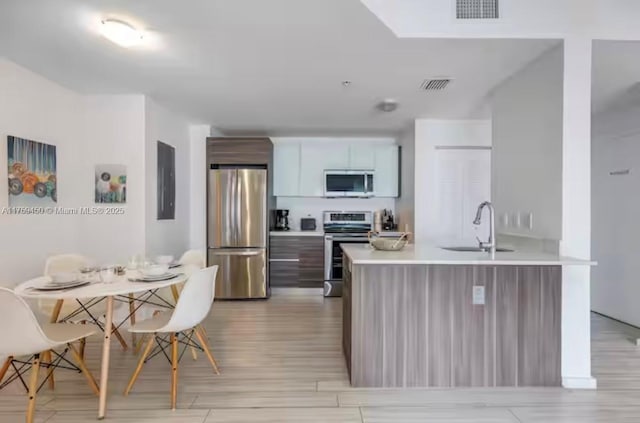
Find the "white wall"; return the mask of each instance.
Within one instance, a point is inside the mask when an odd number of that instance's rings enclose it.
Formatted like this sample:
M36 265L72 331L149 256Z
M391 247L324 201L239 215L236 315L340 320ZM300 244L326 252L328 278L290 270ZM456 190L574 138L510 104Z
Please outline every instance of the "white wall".
M76 252L89 256L99 263L125 262L132 254L145 254L148 245L150 254L164 253L181 254L189 244L189 131L186 121L158 107L141 95L85 96L77 94L9 61L0 58L0 165L0 180L7 181L7 134L57 145L57 170L58 208L94 207L94 170L96 164L123 164L127 166L127 199L123 215L61 215L41 216L0 214L0 232L3 242L0 251L0 286L11 286L42 273L46 257L53 254ZM177 146L177 177L178 197L176 221L155 222L156 138ZM8 205L7 182L0 184L0 210Z
M300 226L300 218L307 217L312 217L316 219L316 226L318 230L322 230L323 215L323 211L373 211L383 209L395 210L395 198L350 199L305 197L277 197L277 209L290 209L289 221L289 225L292 230L299 230Z
M189 248L191 228L189 224L190 212L190 194L191 158L190 153L191 135L188 121L182 117L176 116L147 98L145 102L145 143L146 203L146 253L150 258L159 255L170 254L178 257ZM158 140L175 148L176 181L175 220L157 220L157 144Z
M563 129L563 51L561 46L545 54L495 89L491 98L493 135L492 193L497 215L497 229L502 233L512 233L540 239L560 240L562 235L562 151ZM514 215L528 213L533 214L533 229L518 227ZM505 227L504 214L510 218L509 224Z
M401 155L400 162L401 167L400 172L400 197L396 199L395 205L399 230L404 231L413 232L415 227L415 126L414 122L402 133L398 139L398 143L401 149L400 151Z
M640 273L640 260L638 260L638 241L640 237L640 226L637 221L640 214L640 197L637 193L640 183L640 102L627 107L611 109L595 116L593 120L592 167L592 257L599 263L592 271L592 306L593 310L640 327L640 309L637 302L640 297L640 285L637 280ZM611 175L611 172L627 171L628 174Z
M58 206L77 207L93 200L93 188L86 193L86 202L81 190L85 185L81 180L83 168L77 149L83 141L83 110L80 96L10 62L0 58L0 182L0 208L8 207L7 136L11 135L57 145ZM49 254L76 250L81 232L78 220L73 216L36 216L0 214L0 231L2 242L0 249L0 285L11 286L25 279L42 274L45 259ZM86 177L93 180L93 173L89 173Z
M191 249L206 250L206 213L207 205L206 180L207 176L206 161L206 138L212 135L212 128L208 125L195 125L190 127L190 179L191 183L190 214L190 232L189 243Z
M415 121L415 153L414 157L415 177L414 187L415 203L415 237L416 241L433 239L434 235L438 233L439 226L437 204L438 182L436 178L436 167L437 147L491 147L491 122L486 120L444 120L420 119Z
M94 171L96 164L125 164L127 171L127 204L116 206L125 208L125 215L103 215L81 216L82 221L80 242L77 251L102 263L126 263L127 259L135 254L143 254L145 249L145 186L144 147L144 95L117 95L115 96L93 96L81 98L84 114L84 135L78 146L78 153L72 158L82 170L82 176L77 177L81 183L82 201L79 205L89 205L93 203Z

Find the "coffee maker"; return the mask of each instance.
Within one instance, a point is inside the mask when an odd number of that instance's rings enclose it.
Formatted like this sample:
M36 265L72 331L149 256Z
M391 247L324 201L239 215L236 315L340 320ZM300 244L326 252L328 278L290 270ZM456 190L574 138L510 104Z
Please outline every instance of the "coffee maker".
M288 214L289 216L289 210L285 209L275 209L274 212L274 231L286 231L290 230L289 225Z

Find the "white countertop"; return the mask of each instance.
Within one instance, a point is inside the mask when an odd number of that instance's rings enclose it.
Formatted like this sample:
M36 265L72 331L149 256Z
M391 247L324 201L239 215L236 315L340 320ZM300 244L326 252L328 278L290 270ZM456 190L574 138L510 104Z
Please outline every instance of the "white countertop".
M351 259L352 264L425 264L462 265L535 265L544 266L567 265L595 265L596 262L568 257L564 257L552 254L531 252L497 252L493 260L488 253L478 252L461 252L445 250L435 245L425 244L408 245L402 250L394 252L375 250L367 244L346 244L342 246L344 253Z
M270 231L270 235L273 236L324 236L324 232L320 231L295 231L292 230L288 231Z

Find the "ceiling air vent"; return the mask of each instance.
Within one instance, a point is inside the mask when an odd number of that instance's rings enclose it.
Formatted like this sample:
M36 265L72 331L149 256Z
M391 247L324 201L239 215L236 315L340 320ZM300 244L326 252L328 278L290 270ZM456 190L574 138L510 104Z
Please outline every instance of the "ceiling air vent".
M499 0L456 0L456 15L457 19L499 19Z
M421 84L421 89L425 91L437 91L445 89L451 81L451 79L445 78L438 79L427 79Z

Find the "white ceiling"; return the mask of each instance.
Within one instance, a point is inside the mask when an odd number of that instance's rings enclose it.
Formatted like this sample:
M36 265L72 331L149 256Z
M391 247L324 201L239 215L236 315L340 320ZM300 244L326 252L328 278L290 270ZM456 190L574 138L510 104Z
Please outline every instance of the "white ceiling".
M594 41L593 52L592 97L592 108L595 113L601 112L612 107L624 106L629 103L640 101L640 41Z
M551 40L520 40L398 39L358 0L50 0L2 0L0 7L0 54L57 82L83 93L144 93L169 108L190 117L194 122L213 124L228 133L266 133L271 135L335 133L350 134L390 133L397 131L417 117L464 118L482 109L484 97L492 88L558 42ZM127 50L111 44L98 35L99 20L108 17L120 18L151 30L148 46ZM427 93L419 90L423 79L435 76L454 77L454 82L443 92ZM394 98L401 104L396 112L388 114L377 111L374 105L384 98ZM348 88L342 87L341 80L354 81Z

